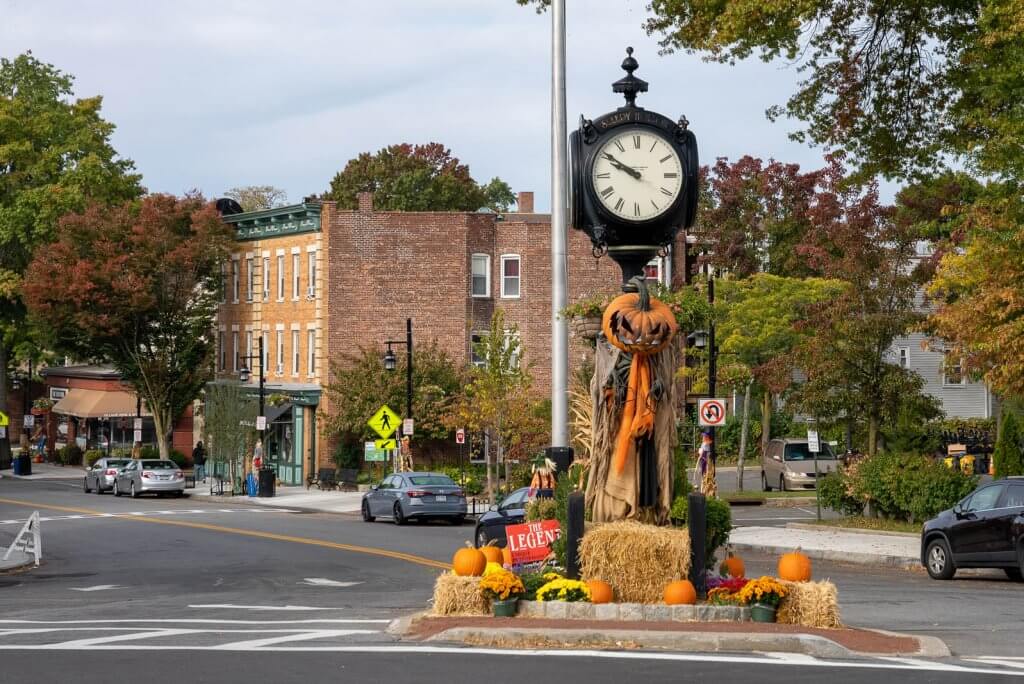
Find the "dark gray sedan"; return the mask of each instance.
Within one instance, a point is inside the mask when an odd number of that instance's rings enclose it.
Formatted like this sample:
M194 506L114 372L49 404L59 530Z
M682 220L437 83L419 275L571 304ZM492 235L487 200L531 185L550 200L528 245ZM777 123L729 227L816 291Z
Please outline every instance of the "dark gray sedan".
M124 493L129 493L133 498L145 493L154 493L160 496L167 494L182 496L186 487L183 473L173 461L162 459L131 460L126 466L119 470L114 485L114 496L120 496Z
M444 518L456 525L462 525L467 513L467 503L463 490L447 475L429 472L409 472L390 475L364 495L361 506L363 521L373 522L377 516L390 517L398 526L410 519Z
M86 472L83 483L83 489L86 494L94 491L98 494L113 490L117 471L129 463L131 459L123 458L100 458Z

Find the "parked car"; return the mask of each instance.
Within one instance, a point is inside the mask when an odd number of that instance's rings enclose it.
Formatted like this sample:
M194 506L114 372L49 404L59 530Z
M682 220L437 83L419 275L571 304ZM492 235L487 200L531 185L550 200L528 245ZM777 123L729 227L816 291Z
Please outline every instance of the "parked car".
M115 496L120 496L124 493L129 493L133 498L145 493L154 493L160 496L167 493L182 497L185 489L185 481L183 473L173 461L165 459L142 459L140 460L131 460L124 467L119 470L115 479L113 492Z
M921 561L933 579L950 580L959 568L1002 568L1010 579L1020 581L1024 575L1024 477L1012 477L983 484L955 505L924 524L921 539Z
M529 495L530 491L527 486L514 491L478 519L474 533L474 542L477 547L482 547L493 541L498 547L503 547L507 544L506 526L524 523L525 517L525 507L531 499Z
M774 487L781 491L809 489L816 489L815 468L815 458L807 439L787 438L771 440L761 464L762 491L771 491ZM823 477L837 469L838 461L829 444L820 442L821 451L817 454L818 468L818 477Z
M85 493L95 492L101 495L104 491L113 490L116 477L118 470L129 463L131 459L121 458L100 458L86 472L83 483L83 489Z
M402 525L410 519L422 520L430 518L444 518L456 525L462 525L467 514L467 504L464 492L450 477L441 473L427 472L405 472L390 475L363 496L361 510L364 522L372 522L378 517L390 517L395 524Z

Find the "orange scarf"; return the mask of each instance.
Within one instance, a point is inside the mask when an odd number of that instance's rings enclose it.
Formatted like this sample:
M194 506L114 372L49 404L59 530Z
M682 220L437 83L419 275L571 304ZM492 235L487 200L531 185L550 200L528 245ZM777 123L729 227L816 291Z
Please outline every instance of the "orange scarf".
M643 437L650 437L653 433L657 402L651 394L651 371L649 355L635 352L632 359L627 389L613 460L613 467L617 475L621 474L630 455L635 453L637 440Z

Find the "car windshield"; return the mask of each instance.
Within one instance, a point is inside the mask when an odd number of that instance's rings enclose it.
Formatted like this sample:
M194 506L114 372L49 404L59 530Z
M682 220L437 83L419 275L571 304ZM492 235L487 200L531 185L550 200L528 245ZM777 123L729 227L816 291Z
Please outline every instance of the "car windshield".
M178 467L171 461L163 460L153 460L151 461L142 461L141 464L143 470L173 470Z
M442 475L417 475L408 477L412 485L421 486L455 486L454 481L449 477Z
M810 451L808 443L795 443L791 444L787 444L785 448L785 461L801 461L814 460L814 454ZM834 459L835 457L828 444L822 442L821 446L822 450L818 455L818 460L829 459Z
M129 463L130 461L127 459L113 459L105 461L108 467L120 467Z

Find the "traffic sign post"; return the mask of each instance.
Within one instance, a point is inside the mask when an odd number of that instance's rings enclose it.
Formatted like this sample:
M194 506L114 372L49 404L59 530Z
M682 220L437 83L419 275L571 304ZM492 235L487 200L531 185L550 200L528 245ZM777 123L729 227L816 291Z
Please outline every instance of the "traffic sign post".
M375 440L374 444L376 449L384 451L390 451L398 448L398 441L394 438L390 438L384 439Z
M411 436L414 431L414 418L405 418L402 423L402 436Z
M821 522L821 512L819 492L819 469L818 456L820 449L820 443L817 429L809 428L807 433L808 445L808 449L813 455L814 461L815 483L816 513L817 521Z
M376 447L376 441L366 441L364 444L364 460L367 462L382 462L387 460L387 454L382 450Z
M727 399L722 399L710 398L710 399L698 399L698 415L699 425L703 427L718 427L724 425L726 417L726 411Z

